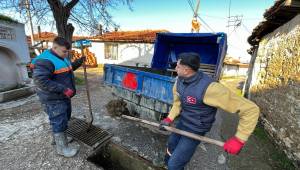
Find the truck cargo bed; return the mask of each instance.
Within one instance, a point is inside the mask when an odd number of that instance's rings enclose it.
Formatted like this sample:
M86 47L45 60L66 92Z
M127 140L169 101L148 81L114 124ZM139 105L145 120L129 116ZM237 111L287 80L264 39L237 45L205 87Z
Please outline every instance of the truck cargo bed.
M221 73L222 65L227 48L226 34L222 33L208 34L210 33L196 33L192 34L188 33L158 33L156 39L153 58L152 59L151 68L108 64L104 64L104 80L105 84L111 87L114 94L115 94L127 103L127 107L130 112L138 113L140 117L145 119L160 120L160 118L168 113L173 103L173 95L172 90L177 74L175 70L176 64L178 60L178 55L183 52L194 52L199 54L201 58L200 70L207 74L216 80L219 80Z
M112 88L112 92L127 102L127 107L130 112L139 113L143 113L140 117L151 120L159 120L162 113L168 113L172 104L173 95L172 92L172 88L175 81L176 74L174 72L166 70L157 70L143 67L123 66L108 64L106 64L104 68L104 83ZM123 80L127 73L132 73L136 75L136 81L139 83L136 89L127 88L123 86Z

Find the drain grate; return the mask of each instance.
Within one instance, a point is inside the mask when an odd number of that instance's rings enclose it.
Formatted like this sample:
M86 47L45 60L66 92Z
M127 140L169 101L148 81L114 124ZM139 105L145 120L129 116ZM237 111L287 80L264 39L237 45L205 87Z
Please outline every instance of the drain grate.
M90 131L87 131L88 127L88 123L83 120L78 119L76 118L72 118L69 122L69 126L67 130L66 131L67 135L68 135L81 142L85 144L89 147L93 149L95 149L106 143L112 136L110 133L100 128L96 127L92 125L89 130Z

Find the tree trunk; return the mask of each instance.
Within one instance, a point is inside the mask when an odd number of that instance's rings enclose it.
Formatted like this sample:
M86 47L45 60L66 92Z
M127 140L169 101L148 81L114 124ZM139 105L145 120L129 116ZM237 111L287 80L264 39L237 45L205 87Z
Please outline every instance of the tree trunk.
M72 44L72 38L74 30L74 28L72 24L71 23L67 24L61 24L57 23L56 25L58 34L58 36L63 37L71 44Z
M71 45L72 41L72 38L74 30L74 28L72 24L67 22L69 18L71 13L71 9L77 4L79 0L73 0L66 5L64 7L63 4L58 0L47 0L49 4L53 14L53 16L56 22L56 25L58 36L65 38Z

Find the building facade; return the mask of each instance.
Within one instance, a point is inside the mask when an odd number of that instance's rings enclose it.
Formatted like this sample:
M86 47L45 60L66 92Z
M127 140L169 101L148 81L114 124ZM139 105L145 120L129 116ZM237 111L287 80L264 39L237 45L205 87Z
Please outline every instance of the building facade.
M24 85L29 81L28 76L26 65L30 60L28 48L26 41L25 31L24 28L24 24L19 23L0 20L0 78L0 92L10 90Z

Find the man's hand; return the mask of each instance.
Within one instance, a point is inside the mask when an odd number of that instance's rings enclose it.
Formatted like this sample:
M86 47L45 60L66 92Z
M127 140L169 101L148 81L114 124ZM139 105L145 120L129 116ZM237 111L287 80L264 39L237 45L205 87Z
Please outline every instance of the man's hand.
M231 138L225 142L224 146L223 147L224 150L229 153L235 155L239 154L240 151L243 147L245 143L245 142L241 140L236 137L233 137Z
M66 97L70 98L74 95L74 91L72 89L68 88L65 90L63 91L65 92L63 92L65 96L68 96Z
M162 126L170 126L170 125L172 122L172 120L168 117L164 119L160 122L159 129L165 131L167 130Z

